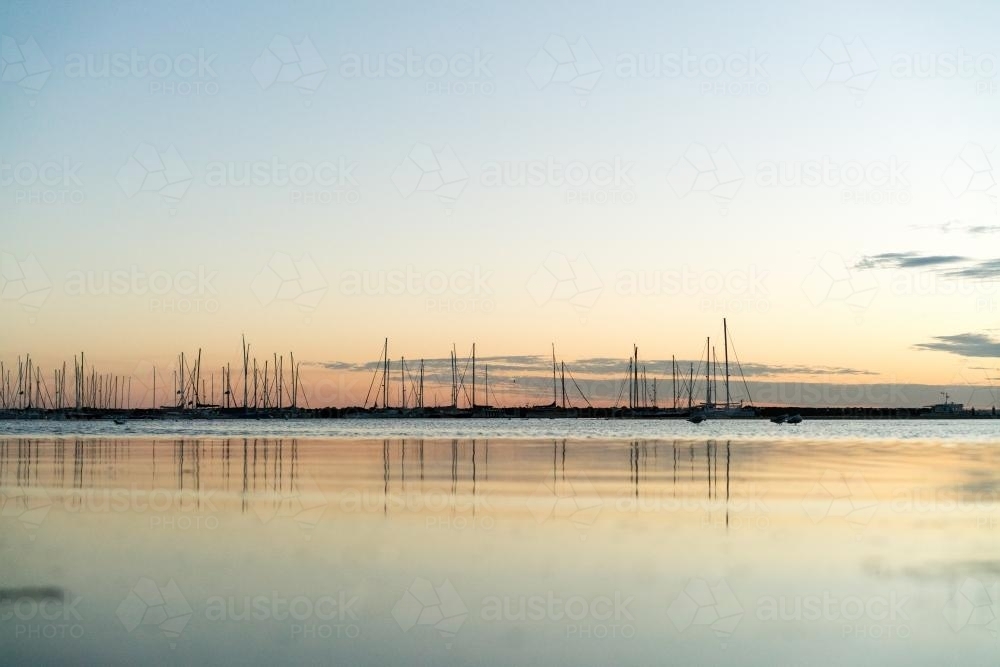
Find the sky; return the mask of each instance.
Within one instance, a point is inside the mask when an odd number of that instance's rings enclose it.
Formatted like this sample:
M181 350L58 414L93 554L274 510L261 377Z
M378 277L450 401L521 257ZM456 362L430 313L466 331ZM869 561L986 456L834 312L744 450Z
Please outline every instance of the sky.
M309 3L6 2L0 9L0 261L0 358L8 369L27 353L46 374L83 351L97 372L136 377L133 401L145 402L154 367L167 385L179 353L204 355L206 369L240 363L243 334L260 360L294 352L306 394L316 406L361 403L387 336L393 361L430 359L444 382L452 345L464 364L474 341L502 405L549 400L551 344L600 404L613 402L635 343L650 380L671 378L671 357L696 365L710 335L721 359L724 316L757 402L906 405L934 402L947 389L954 400L990 407L1000 369L1000 232L996 180L1000 56L992 26L1000 9L989 3L682 3ZM449 389L438 382L425 400L447 401Z

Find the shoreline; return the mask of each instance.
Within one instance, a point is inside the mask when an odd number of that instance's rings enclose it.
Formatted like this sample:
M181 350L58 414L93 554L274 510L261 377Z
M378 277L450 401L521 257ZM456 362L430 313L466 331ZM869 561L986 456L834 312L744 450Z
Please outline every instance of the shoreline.
M256 409L203 407L184 409L179 408L87 409L30 409L0 410L0 421L161 421L329 419L360 420L376 419L389 420L412 419L534 419L685 420L699 411L646 408L565 408L541 406L508 408L478 407L474 408L372 409L356 408L280 408ZM779 416L796 415L809 420L965 420L998 419L996 409L972 409L954 413L934 412L931 408L809 407L766 406L753 408L753 414L723 415L706 415L705 421L743 421L766 420Z

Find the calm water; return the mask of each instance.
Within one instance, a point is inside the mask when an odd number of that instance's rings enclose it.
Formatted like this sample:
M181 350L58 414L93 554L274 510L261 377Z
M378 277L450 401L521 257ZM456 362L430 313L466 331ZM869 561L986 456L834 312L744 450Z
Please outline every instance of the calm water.
M208 422L108 424L5 423L0 438L0 630L5 662L197 664L201 663L418 664L996 664L1000 653L1000 425L996 422L805 422L795 430L762 422L688 424L664 422Z
M494 438L519 439L562 438L580 440L660 439L665 438L698 439L704 438L754 440L795 439L818 440L908 440L1000 442L1000 420L809 420L797 425L775 425L766 420L710 420L697 425L681 420L539 419L284 419L278 420L134 420L118 426L112 420L84 421L36 421L0 420L0 435L21 435L145 437L150 436L312 438Z

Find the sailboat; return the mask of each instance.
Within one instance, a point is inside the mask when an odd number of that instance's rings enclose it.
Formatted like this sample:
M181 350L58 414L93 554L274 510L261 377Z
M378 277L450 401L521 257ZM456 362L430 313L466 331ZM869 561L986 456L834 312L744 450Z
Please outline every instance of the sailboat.
M724 377L725 401L721 403L717 402L713 390L715 383L712 377L713 367L717 377L718 371L718 359L713 359L714 350L711 345L710 338L706 339L706 370L705 374L706 388L705 402L692 412L687 420L697 423L707 418L718 419L751 418L756 416L756 411L751 402L744 404L742 400L736 403L732 400L730 384L729 339L727 320L723 317L724 351ZM742 377L742 370L737 357L736 362Z

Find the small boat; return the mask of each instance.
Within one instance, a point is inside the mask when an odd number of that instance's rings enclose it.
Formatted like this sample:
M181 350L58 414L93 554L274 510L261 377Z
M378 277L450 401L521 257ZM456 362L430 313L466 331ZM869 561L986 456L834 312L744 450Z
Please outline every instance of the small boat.
M785 423L792 424L798 424L802 422L802 417L799 415L795 415L788 417L785 421Z
M707 418L702 414L692 414L687 418L687 422L688 421L695 424L699 424Z
M781 424L785 423L788 419L788 415L780 415L771 418L770 421L776 424Z
M113 420L116 425L124 425L128 422L127 421L126 419L115 419Z

